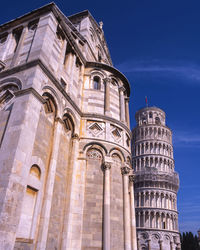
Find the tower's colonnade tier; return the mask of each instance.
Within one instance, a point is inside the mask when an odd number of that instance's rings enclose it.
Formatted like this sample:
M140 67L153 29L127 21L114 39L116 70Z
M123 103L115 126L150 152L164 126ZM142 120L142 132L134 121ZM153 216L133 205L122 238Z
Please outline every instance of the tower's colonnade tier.
M136 112L135 118L137 126L132 130L132 152L133 166L135 173L135 185L136 222L138 239L138 249L153 249L157 250L162 249L168 250L175 249L180 249L180 240L178 230L177 194L179 186L179 176L174 170L174 164L172 138L172 132L166 125L166 116L164 111L156 107L146 107Z

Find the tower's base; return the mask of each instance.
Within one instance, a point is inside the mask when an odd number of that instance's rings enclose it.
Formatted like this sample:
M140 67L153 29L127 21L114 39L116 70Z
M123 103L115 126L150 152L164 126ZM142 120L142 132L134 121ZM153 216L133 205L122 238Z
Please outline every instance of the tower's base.
M181 249L180 242L180 236L178 232L174 232L166 230L160 230L158 231L154 229L145 230L139 229L137 230L138 246L138 250L179 250Z

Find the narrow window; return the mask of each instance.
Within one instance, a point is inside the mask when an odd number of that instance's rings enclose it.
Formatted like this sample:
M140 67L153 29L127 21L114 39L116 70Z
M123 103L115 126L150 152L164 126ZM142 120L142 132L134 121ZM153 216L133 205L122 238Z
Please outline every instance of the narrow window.
M0 97L0 108L7 104L14 96L9 90L6 90L6 92L3 92L5 93L1 96Z
M70 115L69 114L65 114L63 118L64 124L65 124L65 128L67 131L71 131L73 135L74 131L74 123Z
M100 90L100 78L97 76L96 75L93 79L93 88L96 90Z
M56 113L56 105L53 98L52 98L50 94L46 93L45 94L44 92L43 97L45 100L44 106L46 114L47 113Z
M155 123L159 125L160 123L160 118L158 117L155 118Z
M18 30L13 31L13 35L15 40L15 47L14 52L16 52L20 39L22 32L22 28L20 29L16 29Z
M65 89L66 89L67 84L63 79L62 77L60 81L62 87Z

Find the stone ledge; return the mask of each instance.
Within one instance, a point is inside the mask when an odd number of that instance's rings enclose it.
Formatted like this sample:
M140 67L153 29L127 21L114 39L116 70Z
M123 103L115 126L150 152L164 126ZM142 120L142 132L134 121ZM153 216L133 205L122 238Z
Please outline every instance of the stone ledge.
M21 238L16 238L16 242L20 242L32 244L33 243L33 239Z

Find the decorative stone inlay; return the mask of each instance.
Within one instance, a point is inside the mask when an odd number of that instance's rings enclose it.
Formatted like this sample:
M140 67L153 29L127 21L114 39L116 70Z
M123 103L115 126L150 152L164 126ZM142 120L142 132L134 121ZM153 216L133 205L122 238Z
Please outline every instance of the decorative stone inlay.
M98 150L94 149L92 149L88 151L87 154L87 158L91 159L100 160L102 159L102 155L101 154Z
M104 125L106 124L94 122L88 121L88 124L87 129L89 134L95 137L99 137L101 135L102 137L102 133L104 132Z
M99 131L103 130L101 126L99 124L95 123L94 123L88 128L91 130L95 132L95 131Z
M122 175L128 175L130 172L130 168L126 166L124 167L122 167L121 170Z
M115 126L111 125L111 131L112 137L113 137L115 141L120 142L118 141L122 140L122 132L121 134L122 130L121 129Z
M121 137L121 135L118 129L116 127L112 132L112 134L116 137Z

